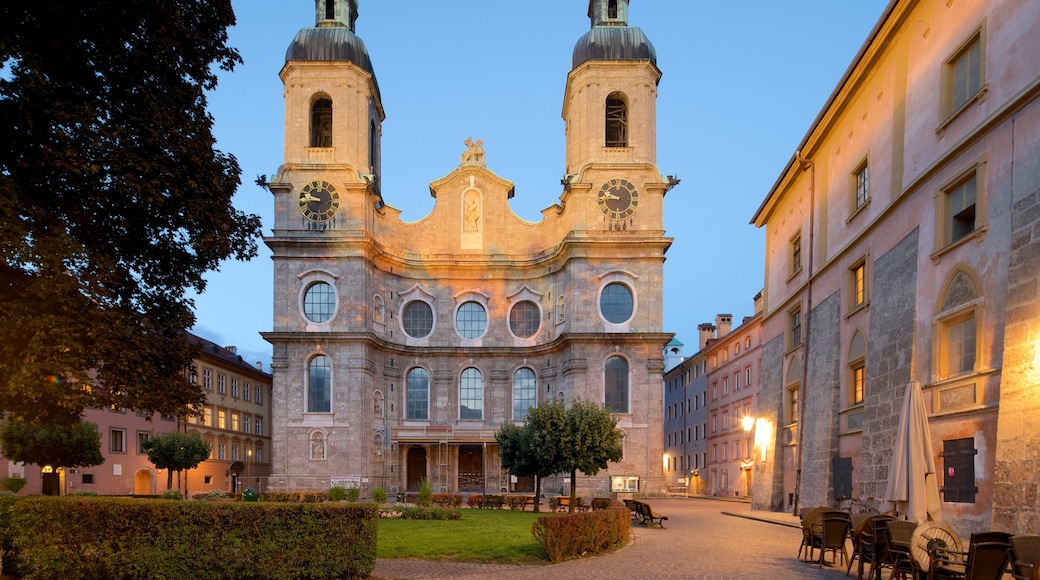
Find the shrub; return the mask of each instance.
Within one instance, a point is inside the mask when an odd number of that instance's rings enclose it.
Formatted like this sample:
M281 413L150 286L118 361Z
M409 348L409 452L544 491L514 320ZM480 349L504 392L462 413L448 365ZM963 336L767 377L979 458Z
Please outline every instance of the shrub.
M511 495L506 497L508 505L512 510L525 510L528 500L533 499L533 496L521 495Z
M99 496L98 492L91 490L81 490L66 494L69 496L92 497Z
M27 484L26 479L21 477L13 476L5 478L2 482L2 488L15 494L16 494Z
M352 488L347 489L346 496L347 494L347 501L354 503L358 502L360 498L360 488L354 487L350 487Z
M329 501L328 492L268 492L264 494L264 501L273 502L304 503L321 503Z
M328 501L333 502L339 502L343 501L346 497L347 491L344 487L340 486L334 486L328 490Z
M419 492L417 500L418 505L425 507L431 507L433 499L432 489L429 480L425 478L422 478L419 487Z
M471 494L467 496L467 501L468 505L472 508L481 508L483 495L481 494Z
M380 486L377 486L372 489L371 494L373 502L378 505L382 505L386 503L387 499L387 491Z
M630 511L621 505L614 503L607 509L581 513L543 517L536 520L532 527L532 534L542 546L551 561L555 562L589 554L596 554L623 545L628 539L630 531Z
M486 509L502 509L506 503L506 499L504 495L486 495L482 506Z
M425 520L457 520L461 519L461 511L457 509L447 509L439 507L419 507L406 507L402 509L400 517L404 519Z
M461 505L462 496L457 494L434 494L432 497L432 501L434 505L446 508L459 508Z
M160 499L173 500L179 500L183 499L183 495L177 490L173 489L168 489L160 495Z

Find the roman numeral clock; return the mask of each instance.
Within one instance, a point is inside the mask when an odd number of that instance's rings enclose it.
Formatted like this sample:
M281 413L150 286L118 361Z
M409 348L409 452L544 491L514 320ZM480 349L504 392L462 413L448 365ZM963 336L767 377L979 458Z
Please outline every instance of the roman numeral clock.
M598 205L602 213L610 220L619 221L627 219L633 215L638 208L639 196L637 188L628 180L621 178L613 178L604 183L601 187L598 196Z

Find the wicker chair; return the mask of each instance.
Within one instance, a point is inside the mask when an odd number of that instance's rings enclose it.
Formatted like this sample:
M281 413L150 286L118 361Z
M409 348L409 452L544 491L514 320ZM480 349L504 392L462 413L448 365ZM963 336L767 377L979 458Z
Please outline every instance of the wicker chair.
M828 511L823 513L820 528L819 542L818 546L820 550L818 564L821 569L828 551L832 553L832 565L845 565L849 559L846 547L846 542L851 529L851 519L849 513L842 511ZM840 550L840 559L837 558Z
M873 564L878 555L877 532L877 527L883 522L894 519L891 515L873 515L862 521L855 529L852 536L853 546L853 552L849 559L846 576L850 574L853 561L859 559L857 580L863 580L864 565L868 563Z
M1040 559L1040 535L1016 535L1009 540L1012 547L1012 565L1013 575L1016 580L1031 580L1031 577L1036 569L1034 563Z
M804 559L809 562L813 561L812 552L814 548L814 538L816 529L822 520L822 513L826 511L830 511L834 508L824 506L811 508L802 511L801 517L802 539L798 554L798 558L803 558L803 549L805 554Z
M916 522L895 519L887 522L888 536L889 543L888 547L889 557L889 563L893 569L889 580L897 577L904 580L908 578L912 580L921 574L921 570L916 563L910 550L910 543L914 530L917 526Z
M944 555L944 549L937 549L935 557L939 562L938 566L933 567L928 576L928 580L998 580L1003 577L1010 561L1011 544L1007 542L991 541L978 541L987 539L986 533L973 534L970 542L966 560L959 560L963 555L957 552Z

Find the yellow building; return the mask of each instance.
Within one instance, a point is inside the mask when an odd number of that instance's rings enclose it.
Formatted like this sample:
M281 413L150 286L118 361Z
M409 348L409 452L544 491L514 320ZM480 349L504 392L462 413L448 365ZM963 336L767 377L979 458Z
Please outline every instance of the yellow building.
M963 534L988 529L1035 533L1040 514L1036 499L1040 480L1034 465L1040 437L1032 421L1040 407L1036 325L1040 315L1036 278L1040 265L1040 130L1040 4L1027 0L980 0L976 1L894 0L887 8L756 213L752 223L766 230L763 374L759 408L777 427L774 452L761 462L753 499L758 507L791 510L799 506L836 505L851 496L882 508L904 394L909 385L920 385L926 403L943 520Z
M272 489L326 489L333 484L404 491L427 477L436 491L469 492L531 489L531 481L513 481L500 469L494 435L502 423L523 421L528 408L544 400L593 400L612 409L625 435L624 459L595 478L579 477L580 494L656 491L665 486L661 470L662 350L672 337L662 331L662 264L671 240L663 235L663 195L674 184L656 168L656 91L660 76L653 47L641 30L628 24L628 0L593 0L588 4L592 29L578 40L564 93L563 114L567 139L563 190L537 223L522 220L508 208L514 185L491 171L480 139L467 139L458 165L429 186L436 203L428 216L407 224L380 186L382 102L368 51L354 30L358 4L353 0L318 0L316 27L301 30L289 47L281 76L285 86L285 159L270 187L275 203L275 227L266 241L274 260L274 327L265 337L273 346L273 407Z

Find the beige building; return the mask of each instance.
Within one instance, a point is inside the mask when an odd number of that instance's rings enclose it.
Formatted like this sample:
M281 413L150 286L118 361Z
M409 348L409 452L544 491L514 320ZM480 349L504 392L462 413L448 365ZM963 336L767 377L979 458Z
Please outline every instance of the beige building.
M842 496L860 497L877 506L883 500L904 391L912 381L921 385L925 396L941 495L942 518L962 534L989 529L1034 533L1040 522L1036 499L1040 481L1035 462L1040 436L1032 423L1040 407L1037 331L1040 309L1037 276L1040 265L1040 103L1040 3L1028 0L931 1L894 0L887 8L752 220L766 231L763 373L759 415L773 424L777 449L759 463L754 498L756 506L788 511L797 506L836 505Z
M532 489L532 481L514 481L501 470L494 434L503 423L524 421L528 408L544 400L592 400L610 407L624 433L624 459L593 478L579 477L580 494L645 492L663 489L661 432L663 349L672 337L662 331L662 264L671 240L663 235L663 195L677 182L662 176L656 165L656 92L660 76L653 47L641 30L628 24L628 0L592 0L588 6L592 28L577 41L563 99L566 152L562 191L537 222L523 221L508 208L514 185L491 171L480 140L467 139L459 165L429 185L436 205L426 217L406 224L380 189L382 101L367 49L355 32L356 0L317 0L317 25L301 30L291 44L280 75L285 85L285 160L271 186L275 206L275 227L266 241L274 260L274 326L264 337L273 345L274 408L271 487L284 490L325 489L336 483L403 492L427 477L435 491L468 492Z

